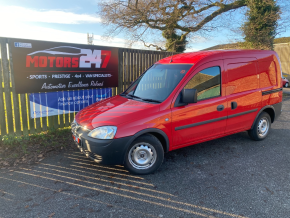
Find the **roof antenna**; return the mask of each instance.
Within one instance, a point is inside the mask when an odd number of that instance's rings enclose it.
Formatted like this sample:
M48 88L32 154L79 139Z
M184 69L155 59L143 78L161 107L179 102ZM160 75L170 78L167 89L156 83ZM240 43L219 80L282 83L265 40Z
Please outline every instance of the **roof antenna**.
M172 54L171 59L169 63L171 63L173 60L173 51L172 49ZM175 48L175 44L176 40L174 43L174 50Z

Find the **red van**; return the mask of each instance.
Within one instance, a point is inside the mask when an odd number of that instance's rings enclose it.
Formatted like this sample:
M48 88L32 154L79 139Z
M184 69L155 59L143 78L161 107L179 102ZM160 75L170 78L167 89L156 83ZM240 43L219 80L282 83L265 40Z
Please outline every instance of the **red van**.
M72 126L73 137L80 150L88 157L99 163L118 165L123 165L133 174L150 174L159 168L163 161L164 153L180 148L243 131L247 131L253 140L263 140L269 133L271 125L281 113L282 101L282 73L278 55L273 51L245 50L234 50L232 51L206 51L180 54L160 60L148 69L121 94L91 105L80 111L76 116Z

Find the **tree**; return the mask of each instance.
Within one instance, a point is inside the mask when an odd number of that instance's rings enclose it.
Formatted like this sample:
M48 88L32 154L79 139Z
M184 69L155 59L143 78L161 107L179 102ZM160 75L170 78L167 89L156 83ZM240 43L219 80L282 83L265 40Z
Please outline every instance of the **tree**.
M242 29L244 32L245 38L245 43L243 43L243 47L247 48L262 49L268 49L273 50L274 39L277 34L278 20L280 17L280 9L275 0L246 0L249 8L247 15L248 21L243 25Z
M107 36L115 36L122 32L129 33L131 42L142 41L146 47L154 47L158 50L177 51L181 52L185 50L188 36L199 31L211 31L212 29L207 26L211 21L223 13L237 9L246 6L246 0L122 0L108 0L99 2L99 13L102 19L103 23L111 28L107 34ZM146 44L146 36L150 35L150 30L159 30L166 41L165 48L156 44Z

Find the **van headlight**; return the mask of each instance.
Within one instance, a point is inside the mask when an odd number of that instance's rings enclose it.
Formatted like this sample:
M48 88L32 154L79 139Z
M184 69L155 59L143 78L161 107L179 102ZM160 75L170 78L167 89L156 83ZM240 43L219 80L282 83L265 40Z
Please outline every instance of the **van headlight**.
M89 132L88 136L93 137L91 138L102 139L113 139L116 133L117 129L117 127L115 126L104 126L96 128Z

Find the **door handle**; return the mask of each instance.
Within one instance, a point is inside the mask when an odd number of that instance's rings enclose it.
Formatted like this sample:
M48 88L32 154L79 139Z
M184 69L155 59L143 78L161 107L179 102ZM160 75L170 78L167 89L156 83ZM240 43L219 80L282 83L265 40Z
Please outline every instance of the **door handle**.
M222 111L224 109L224 105L218 105L217 107L217 111Z
M236 109L238 105L237 106L237 102L231 102L231 108L232 110Z

